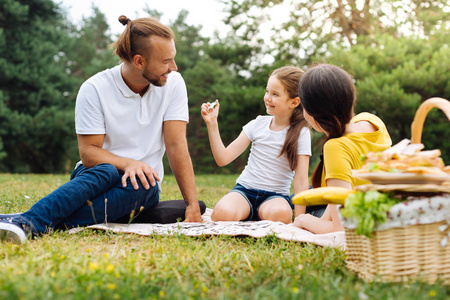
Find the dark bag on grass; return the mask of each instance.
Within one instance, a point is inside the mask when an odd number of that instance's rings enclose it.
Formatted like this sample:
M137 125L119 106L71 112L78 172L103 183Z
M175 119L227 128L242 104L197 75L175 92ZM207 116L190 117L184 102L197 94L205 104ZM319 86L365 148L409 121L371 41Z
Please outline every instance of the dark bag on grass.
M184 200L168 200L159 202L156 207L149 209L143 210L138 215L136 211L136 216L131 223L159 223L164 224L171 223L175 223L178 221L184 221L185 217L186 204ZM128 215L118 219L113 222L116 223L122 223L127 224L130 220L130 216ZM205 213L206 207L204 201L198 201L199 203L201 214Z

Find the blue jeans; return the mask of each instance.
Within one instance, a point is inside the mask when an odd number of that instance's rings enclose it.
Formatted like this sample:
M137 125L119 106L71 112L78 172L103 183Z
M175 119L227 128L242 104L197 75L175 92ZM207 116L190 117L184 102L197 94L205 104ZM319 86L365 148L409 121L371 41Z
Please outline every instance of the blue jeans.
M293 206L289 196L267 191L255 189L248 189L241 185L242 184L237 183L233 189L229 192L236 192L242 195L247 201L250 207L250 214L244 221L260 221L259 214L259 208L264 202L269 200L273 198L284 198L293 209Z
M157 184L146 191L137 177L140 189L134 190L128 177L127 182L127 187L122 187L121 176L116 168L110 164L100 164L91 168L87 168L82 165L78 166L72 173L70 181L36 203L26 212L22 214L17 221L30 225L34 235L48 232L50 228L64 229L104 222L106 209L106 219L111 222L131 213L134 209L137 215L142 205L145 209L155 207L159 201L159 190Z

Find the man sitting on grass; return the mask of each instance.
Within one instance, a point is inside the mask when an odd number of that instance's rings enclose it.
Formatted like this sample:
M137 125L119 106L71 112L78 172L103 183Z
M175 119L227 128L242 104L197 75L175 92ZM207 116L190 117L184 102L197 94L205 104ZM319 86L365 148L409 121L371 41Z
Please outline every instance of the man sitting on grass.
M50 230L90 225L108 220L113 221L129 214L134 210L154 208L159 202L160 183L164 171L162 159L166 149L170 164L186 204L185 221L196 222L202 221L195 187L194 174L186 138L186 125L188 121L187 91L183 78L176 72L177 66L174 59L176 54L173 32L170 28L151 18L141 18L133 21L122 15L119 20L126 28L114 45L114 53L120 57L122 64L94 75L81 86L77 98L75 112L75 122L81 160L77 165L71 176L71 180L35 204L27 212L0 221L0 238L20 244L25 242L27 236L43 234Z

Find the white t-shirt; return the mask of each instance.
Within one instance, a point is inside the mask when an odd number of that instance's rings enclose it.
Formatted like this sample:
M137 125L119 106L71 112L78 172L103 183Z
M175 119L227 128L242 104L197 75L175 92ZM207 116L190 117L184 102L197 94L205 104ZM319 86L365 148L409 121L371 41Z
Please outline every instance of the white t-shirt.
M284 195L289 195L291 183L295 172L290 169L289 163L285 155L279 156L285 141L288 127L280 131L272 131L269 127L274 116L259 116L243 127L243 131L252 142L248 163L236 182L248 189L257 189L274 192ZM311 138L309 128L302 128L298 140L298 155L311 155Z
M165 152L165 148L163 136L163 122L173 120L188 121L189 117L186 85L180 74L176 72L170 73L165 86L161 87L151 85L145 94L141 97L138 93L134 93L126 84L121 75L121 64L113 68L103 71L95 75L82 84L77 97L75 111L75 121L76 133L81 135L100 134L105 134L103 148L115 155L141 161L146 163L158 172L159 176L162 180L164 173L162 158Z

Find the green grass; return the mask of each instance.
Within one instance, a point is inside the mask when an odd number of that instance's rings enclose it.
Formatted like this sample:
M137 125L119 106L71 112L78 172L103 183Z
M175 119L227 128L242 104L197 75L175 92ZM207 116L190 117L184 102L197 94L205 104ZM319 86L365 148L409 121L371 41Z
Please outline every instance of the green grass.
M280 240L273 236L261 238L214 236L188 237L182 235L145 237L134 235L83 230L76 234L61 231L42 236L21 246L8 243L0 243L0 299L249 299L448 299L450 294L449 287L438 283L433 285L417 282L398 284L365 282L346 268L344 252L336 249ZM39 199L49 193L68 180L69 175L22 175L0 174L0 212L5 213L24 211ZM233 186L236 176L209 175L196 177L199 198L210 207ZM182 199L173 177L166 176L161 200Z

